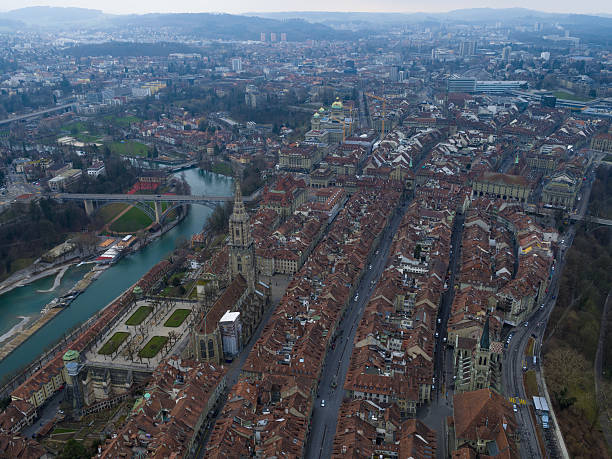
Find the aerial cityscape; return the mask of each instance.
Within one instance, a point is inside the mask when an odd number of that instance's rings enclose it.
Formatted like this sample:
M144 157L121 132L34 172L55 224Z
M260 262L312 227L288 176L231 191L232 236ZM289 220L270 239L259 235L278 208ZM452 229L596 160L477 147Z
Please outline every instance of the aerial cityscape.
M612 12L591 4L601 14L567 14L561 2L558 13L519 8L479 8L417 13L375 12L324 12L307 5L292 12L192 13L162 13L145 9L134 15L85 8L40 5L0 11L0 459L43 458L367 458L371 459L612 458L612 341L609 337L612 269ZM278 8L264 2L259 11Z

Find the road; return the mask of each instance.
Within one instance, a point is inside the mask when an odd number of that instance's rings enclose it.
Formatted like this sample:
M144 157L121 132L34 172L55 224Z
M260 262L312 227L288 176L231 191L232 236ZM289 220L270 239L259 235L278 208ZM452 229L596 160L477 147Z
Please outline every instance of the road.
M325 358L323 369L319 383L317 395L310 422L311 429L305 451L305 457L311 459L331 456L333 441L335 434L338 414L344 395L343 386L348 369L352 352L354 336L365 307L385 266L389 249L394 235L407 208L407 201L397 210L381 236L379 244L376 251L371 258L371 263L363 276L355 293L357 300L353 297L336 330L335 346L329 350ZM337 388L331 387L334 380L337 384ZM321 406L321 400L325 400L325 407Z
M65 395L65 389L62 389L55 394L50 400L46 402L44 406L37 409L38 417L33 424L25 427L20 433L23 437L28 438L32 437L35 434L50 421L58 416L60 407Z
M559 287L560 278L565 264L565 255L572 243L576 232L575 226L571 225L563 236L546 296L535 309L524 323L514 328L512 337L502 359L502 382L505 394L510 397L518 397L526 399L526 394L523 383L523 365L525 349L531 335L536 341L535 348L538 354L541 349L542 341L548 320L553 309ZM542 457L537 439L536 428L529 410L529 405L518 405L517 420L520 427L521 441L521 458L527 458ZM586 213L593 180L593 173L591 169L587 173L588 179L580 192L581 198L576 214L582 218ZM555 454L562 448L558 445L547 442L547 453ZM540 358L537 358L537 362L534 366L533 361L528 363L528 368L533 367L541 380L540 368L539 366Z
M206 445L211 434L215 423L220 415L229 393L240 377L242 368L249 355L252 348L261 335L270 318L273 314L290 280L289 276L279 276L272 277L270 284L273 296L271 303L263 315L259 324L247 343L231 364L226 376L226 389L217 402L217 409L211 411L203 429L203 437L200 439L198 447L194 457L199 459L204 457L206 450Z
M436 323L436 341L434 353L434 374L433 389L431 395L431 402L427 405L420 407L417 412L417 418L423 422L437 433L437 457L448 458L446 434L446 418L452 415L453 375L453 349L447 346L447 326L455 291L455 277L460 260L461 242L465 218L464 214L456 214L451 239L451 250L448 269L451 274L447 276L446 283L448 288L443 293Z
M0 125L11 123L11 122L34 117L58 111L66 111L77 103L74 102L56 106L51 108L40 110L26 114L14 116L0 121Z

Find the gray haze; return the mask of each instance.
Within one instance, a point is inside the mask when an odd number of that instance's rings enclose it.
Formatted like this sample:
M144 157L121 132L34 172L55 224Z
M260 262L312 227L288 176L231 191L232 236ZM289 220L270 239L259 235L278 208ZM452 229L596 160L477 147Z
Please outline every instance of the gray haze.
M401 0L338 0L332 3L325 0L312 0L307 3L295 1L275 0L264 0L257 2L238 0L228 0L221 2L210 0L184 0L180 2L169 2L165 0L107 0L103 2L96 0L19 0L0 0L0 11L6 11L18 8L41 5L100 9L107 13L121 14L132 13L140 14L156 12L215 12L242 13L256 11L264 12L279 11L352 11L375 12L443 12L457 9L482 7L497 8L522 7L541 11L563 13L583 13L590 14L603 13L612 14L612 3L608 0L595 0L577 3L571 0L539 0L535 1L523 0L466 0L459 2L448 0L441 0L431 3Z

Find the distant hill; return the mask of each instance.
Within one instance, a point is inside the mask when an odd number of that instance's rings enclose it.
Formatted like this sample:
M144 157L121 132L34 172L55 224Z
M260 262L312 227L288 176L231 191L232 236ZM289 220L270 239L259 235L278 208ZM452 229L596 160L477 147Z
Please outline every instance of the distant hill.
M350 32L336 30L324 24L313 24L301 19L282 20L238 15L202 13L125 15L108 15L99 10L77 8L43 7L23 8L0 14L0 26L14 29L21 27L25 24L31 28L40 28L62 30L76 26L93 29L134 28L148 27L153 28L166 27L204 39L251 40L259 40L261 32L276 32L280 40L280 33L286 33L289 41L348 39L354 38Z
M86 25L95 23L110 16L99 10L71 7L61 7L35 6L17 9L4 13L0 13L0 19L4 19L21 22L30 26L56 27L65 25L76 24Z
M472 8L470 9L460 9L439 13L418 12L414 13L388 13L350 12L322 12L298 11L262 13L253 12L248 15L277 19L299 18L309 22L330 24L351 23L358 23L378 25L387 24L416 23L433 20L449 22L496 22L501 19L505 23L524 20L567 20L574 16L580 16L599 19L611 17L608 15L588 15L549 13L523 8L505 8L501 9L491 8Z
M557 23L570 31L572 35L587 41L608 43L612 34L612 17L608 15L596 15L549 13L522 8L508 8L504 9L484 8L474 8L472 9L462 9L441 13L375 13L353 12L296 12L252 13L248 14L272 19L285 20L292 18L305 20L314 24L324 24L334 28L343 29L348 28L355 31L372 29L383 30L387 27L418 23L425 24L445 23L490 24L502 20L505 25L532 25L536 22Z
M353 35L348 32L341 32L322 24L313 24L300 19L281 20L257 17L223 14L197 13L187 13L183 14L155 14L120 16L116 17L112 22L113 25L121 27L131 26L148 27L173 27L179 30L192 33L197 37L213 39L217 38L224 39L259 40L261 32L275 32L280 39L280 33L285 32L289 41L303 41L309 39L323 40L328 39L350 39Z

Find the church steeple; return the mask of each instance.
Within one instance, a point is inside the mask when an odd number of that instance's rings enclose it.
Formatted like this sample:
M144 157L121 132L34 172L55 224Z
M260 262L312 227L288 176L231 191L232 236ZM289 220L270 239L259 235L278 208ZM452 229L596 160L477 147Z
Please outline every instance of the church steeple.
M244 247L248 246L252 242L248 215L245 208L242 198L240 184L238 180L236 180L234 203L233 211L230 217L230 236L231 244L234 245Z
M484 350L489 350L490 346L489 325L489 315L487 315L480 341L480 348Z
M251 234L249 216L243 203L239 181L236 179L234 203L233 211L229 221L230 244L230 265L232 278L241 275L246 280L250 290L254 289L256 273L254 246Z

